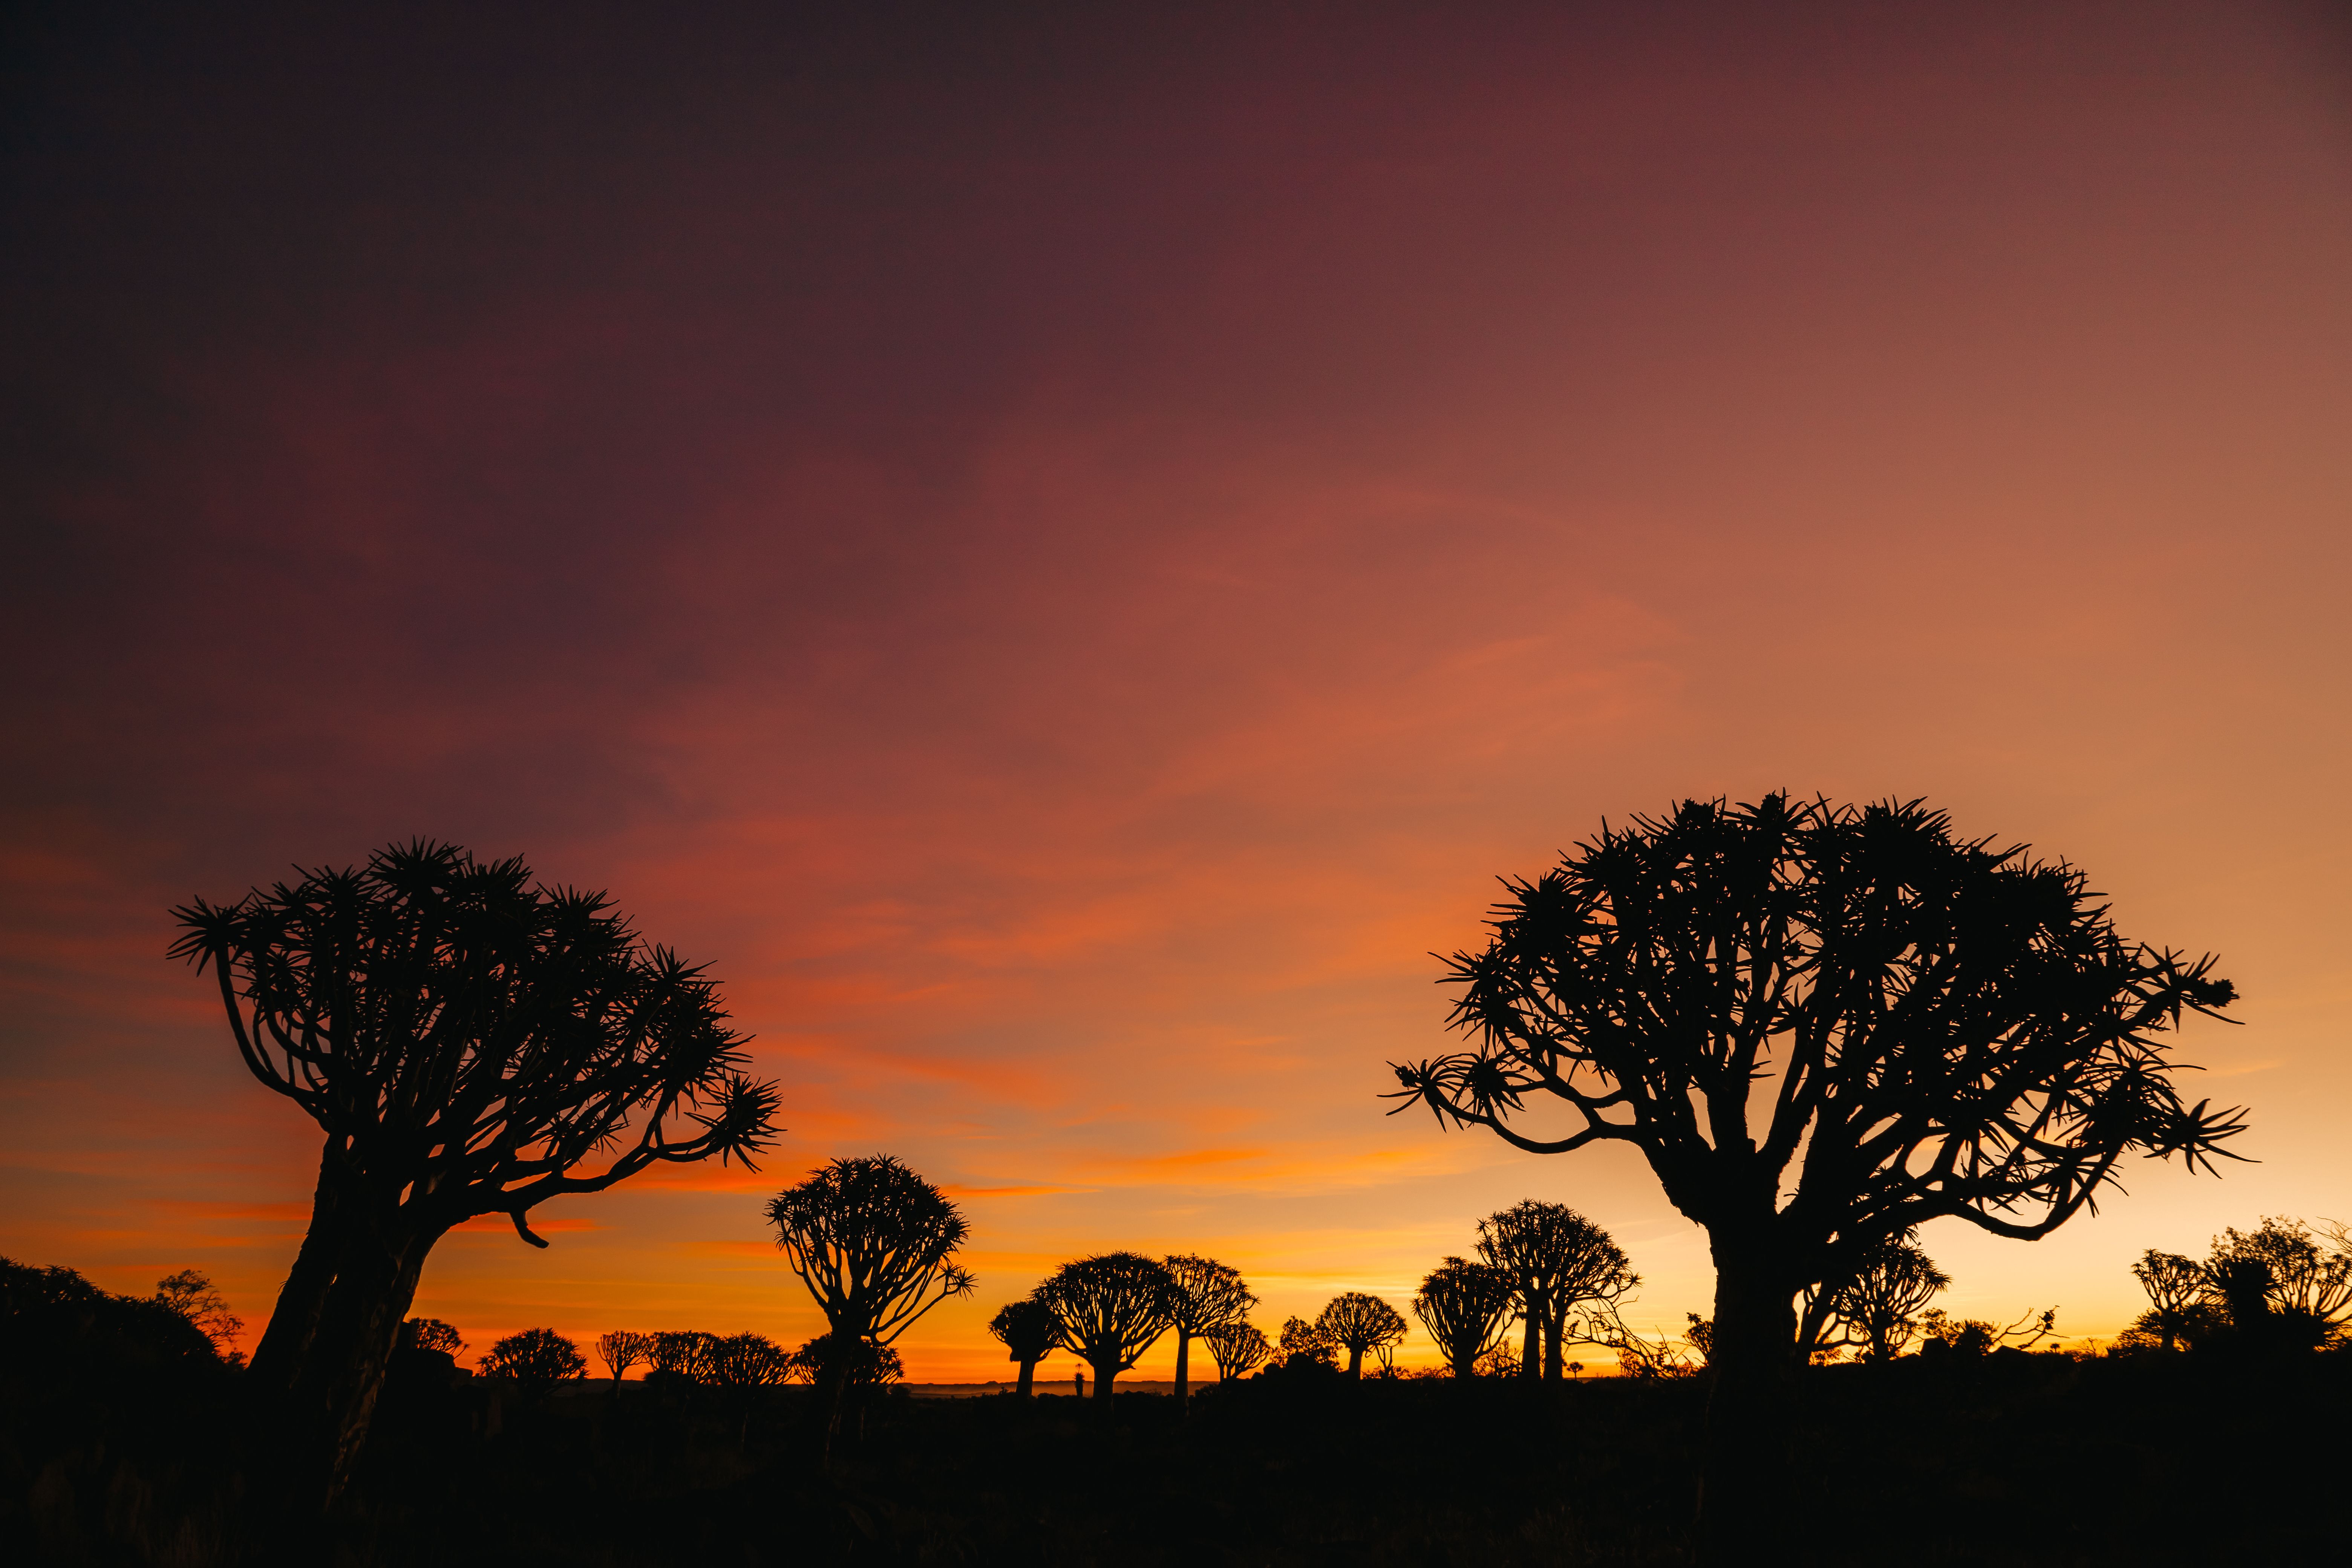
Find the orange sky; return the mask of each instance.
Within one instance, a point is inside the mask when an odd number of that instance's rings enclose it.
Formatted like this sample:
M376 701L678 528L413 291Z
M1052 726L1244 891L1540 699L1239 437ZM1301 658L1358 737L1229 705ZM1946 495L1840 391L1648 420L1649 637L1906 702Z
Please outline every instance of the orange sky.
M1382 1110L1386 1060L1444 1048L1434 951L1473 943L1496 874L1531 874L1600 822L1695 795L1929 795L1958 822L2085 865L2127 935L2222 955L2243 1026L2191 1029L2203 1093L2252 1106L2251 1155L2216 1182L2148 1166L2097 1216L2030 1247L1931 1227L1955 1310L2109 1334L2137 1308L2126 1262L2273 1213L2352 1217L2346 1145L2347 537L2352 515L2352 47L2317 8L2178 5L1988 7L1895 24L1882 8L1664 11L1171 8L1156 20L890 12L834 28L725 10L667 33L579 11L373 37L357 22L41 37L9 165L7 535L8 767L0 850L0 1251L133 1289L193 1264L258 1329L299 1234L315 1148L309 1122L244 1078L205 986L163 961L168 906L425 833L612 892L647 933L713 965L792 1129L761 1173L674 1173L545 1210L543 1253L488 1225L441 1245L417 1302L475 1342L523 1327L816 1331L760 1222L763 1198L830 1154L894 1152L966 1205L982 1287L903 1342L916 1378L997 1376L984 1319L1064 1258L1112 1247L1211 1252L1245 1271L1269 1329L1349 1288L1396 1301L1487 1212L1527 1195L1570 1201L1614 1231L1647 1279L1635 1318L1669 1325L1709 1302L1704 1245L1622 1150L1540 1159Z

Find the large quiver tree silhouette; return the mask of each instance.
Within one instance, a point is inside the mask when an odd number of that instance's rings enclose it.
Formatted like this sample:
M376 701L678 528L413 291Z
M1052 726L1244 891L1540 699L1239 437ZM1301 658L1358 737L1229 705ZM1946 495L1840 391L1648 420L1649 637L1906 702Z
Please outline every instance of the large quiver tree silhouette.
M1189 1396L1189 1355L1191 1341L1246 1319L1248 1311L1259 1303L1236 1270L1213 1259L1179 1254L1166 1258L1164 1263L1177 1289L1172 1300L1171 1325L1177 1336L1175 1394L1181 1409L1187 1406Z
M1557 1382L1564 1375L1564 1344L1581 1308L1586 1317L1604 1317L1640 1283L1625 1255L1603 1229L1567 1205L1529 1199L1480 1221L1476 1246L1483 1261L1511 1275L1517 1283L1526 1332L1520 1375Z
M666 949L645 945L604 894L538 886L520 858L481 864L457 847L420 841L376 853L363 869L316 869L222 907L198 900L173 911L184 930L170 952L214 973L237 1048L255 1078L315 1119L326 1133L310 1226L252 1362L252 1386L281 1405L278 1426L324 1468L324 1495L338 1491L364 1437L390 1352L431 1247L453 1226L484 1215L507 1215L524 1241L545 1247L527 1224L531 1208L557 1195L599 1192L656 1163L750 1157L772 1138L776 1092L744 1077L743 1037L729 1030L712 981Z
M1793 1300L1807 1285L1850 1277L1863 1251L1942 1215L2025 1240L2046 1235L2090 1203L2126 1155L2179 1156L2198 1166L2241 1128L2241 1116L2181 1100L2162 1036L2189 1012L2214 1013L2234 995L2202 960L2123 941L2075 868L1952 837L1947 816L1916 803L1853 808L1773 795L1751 806L1687 800L1670 816L1605 829L1534 882L1508 880L1485 950L1454 956L1448 980L1463 988L1451 1022L1474 1038L1471 1051L1396 1067L1405 1104L1424 1103L1445 1124L1486 1127L1520 1149L1549 1154L1618 1141L1640 1149L1675 1205L1707 1231L1717 1275L1712 1387L1698 1530L1701 1556L1717 1561L1736 1551L1732 1531L1777 1519L1780 1405L1799 1335ZM1565 1118L1566 1127L1541 1125L1538 1107Z
M827 1319L831 1341L846 1347L862 1342L883 1348L943 1300L971 1294L975 1277L952 1260L968 1236L968 1224L955 1205L931 1184L890 1155L834 1160L770 1202L767 1215L778 1231L778 1244ZM827 1412L825 1460L840 1430L853 1359L845 1353L827 1362L818 1375Z
M1362 1359L1367 1352L1401 1343L1408 1331L1404 1321L1389 1303L1376 1296L1360 1292L1346 1292L1329 1301L1319 1314L1316 1327L1330 1344L1349 1352L1348 1376L1360 1379Z
M1444 1354L1454 1376L1465 1381L1475 1376L1478 1360L1503 1342L1520 1303L1520 1286L1508 1270L1449 1256L1423 1281L1412 1302L1414 1312Z
M1133 1367L1147 1349L1172 1326L1179 1287L1168 1269L1159 1262L1131 1251L1118 1251L1066 1263L1038 1287L1034 1296L1055 1313L1061 1346L1092 1365L1096 1374L1095 1400L1106 1421L1113 1409L1113 1384L1116 1375Z
M1201 1336L1218 1366L1220 1383L1229 1383L1246 1376L1268 1359L1271 1348L1263 1331L1245 1321L1234 1321Z
M1059 1338L1059 1324L1051 1308L1033 1297L1007 1304L996 1313L988 1325L991 1333L1008 1348L1009 1358L1019 1365L1017 1394L1024 1399L1033 1395L1034 1366L1055 1348Z

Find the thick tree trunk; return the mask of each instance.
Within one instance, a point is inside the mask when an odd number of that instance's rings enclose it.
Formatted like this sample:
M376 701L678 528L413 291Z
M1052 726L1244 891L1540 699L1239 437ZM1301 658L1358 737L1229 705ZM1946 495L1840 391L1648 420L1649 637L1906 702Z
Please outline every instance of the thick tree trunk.
M266 1398L283 1398L302 1379L328 1296L335 1279L339 1253L343 1244L341 1201L344 1185L336 1139L329 1137L322 1152L310 1223L246 1374L247 1387Z
M1349 1355L1348 1369L1348 1375L1352 1379L1360 1379L1360 1371L1364 1352L1362 1346L1349 1346Z
M1541 1293L1530 1291L1526 1294L1526 1322L1522 1360L1519 1374L1523 1379L1532 1380L1540 1379L1543 1336L1541 1330L1548 1303Z
M1091 1361L1096 1375L1096 1384L1092 1397L1100 1419L1107 1424L1112 1419L1115 1408L1113 1401L1113 1385L1118 1368L1116 1359L1109 1361Z
M1696 1533L1696 1561L1703 1568L1777 1561L1785 1535L1785 1491L1796 1332L1795 1288L1775 1266L1760 1238L1717 1238L1713 1247L1717 1274L1710 1371L1715 1378L1707 1406Z
M1017 1394L1024 1398L1033 1397L1034 1378L1036 1357L1020 1361Z
M323 1415L327 1453L326 1501L331 1503L348 1483L364 1443L399 1329L411 1306L425 1259L440 1233L373 1226L363 1241L354 1237L322 1313L310 1376L301 1385L305 1403Z
M1559 1302L1549 1302L1545 1327L1544 1381L1555 1384L1563 1380L1565 1361L1563 1348L1566 1312Z
M1175 1394L1181 1413L1187 1408L1189 1394L1189 1345L1192 1335L1181 1327L1177 1330L1178 1341L1175 1368Z

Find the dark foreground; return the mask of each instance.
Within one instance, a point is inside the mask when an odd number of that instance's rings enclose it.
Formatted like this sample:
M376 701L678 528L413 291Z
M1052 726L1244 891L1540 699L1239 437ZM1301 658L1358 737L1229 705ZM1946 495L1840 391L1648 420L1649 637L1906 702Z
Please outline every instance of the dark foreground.
M1069 1398L878 1399L836 1482L817 1479L811 1392L646 1388L529 1397L486 1384L413 1376L390 1392L357 1493L319 1535L266 1545L256 1540L234 1373L215 1366L150 1367L122 1373L20 1364L0 1391L0 1561L28 1563L676 1564L911 1563L1467 1565L1681 1563L1703 1384L1592 1382L1536 1392L1513 1384L1276 1377L1206 1392L1185 1420L1164 1396L1127 1395L1108 1428ZM2341 1562L2336 1497L2347 1469L2347 1354L2253 1367L2176 1358L2083 1363L2013 1353L1969 1363L1819 1369L1805 1374L1792 1494L1818 1564L2120 1564Z

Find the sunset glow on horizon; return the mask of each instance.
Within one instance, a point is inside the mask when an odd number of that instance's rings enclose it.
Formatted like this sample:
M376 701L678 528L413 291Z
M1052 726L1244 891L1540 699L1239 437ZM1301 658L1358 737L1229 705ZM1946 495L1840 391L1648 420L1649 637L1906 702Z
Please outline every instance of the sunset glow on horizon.
M1710 1309L1706 1246L1628 1148L1540 1158L1391 1109L1388 1063L1450 1050L1440 954L1479 944L1498 876L1536 876L1608 822L1702 796L1930 800L1958 828L2084 867L2126 938L2219 956L2244 1001L2182 1032L2189 1098L2248 1105L2252 1130L2218 1179L2157 1163L2039 1245L1929 1226L1953 1312L2109 1337L2143 1307L2128 1262L2274 1215L2352 1218L2347 661L2352 431L2352 31L2317 5L1962 6L1942 19L1864 7L1216 7L641 16L593 8L43 24L8 140L7 784L0 863L0 1253L142 1293L175 1268L208 1271L257 1338L308 1217L317 1129L244 1072L210 983L165 960L171 910L422 835L610 894L646 937L710 967L790 1129L760 1167L666 1168L535 1215L545 1252L486 1219L436 1248L415 1305L483 1349L520 1328L759 1331L791 1347L823 1327L761 1217L766 1199L833 1155L895 1153L962 1205L980 1283L900 1342L917 1382L1010 1377L985 1321L1062 1260L1107 1249L1206 1253L1242 1269L1269 1335L1344 1289L1409 1299L1486 1214L1528 1196L1570 1203L1612 1231L1645 1280L1629 1318L1655 1332ZM1399 1362L1439 1360L1417 1323Z

